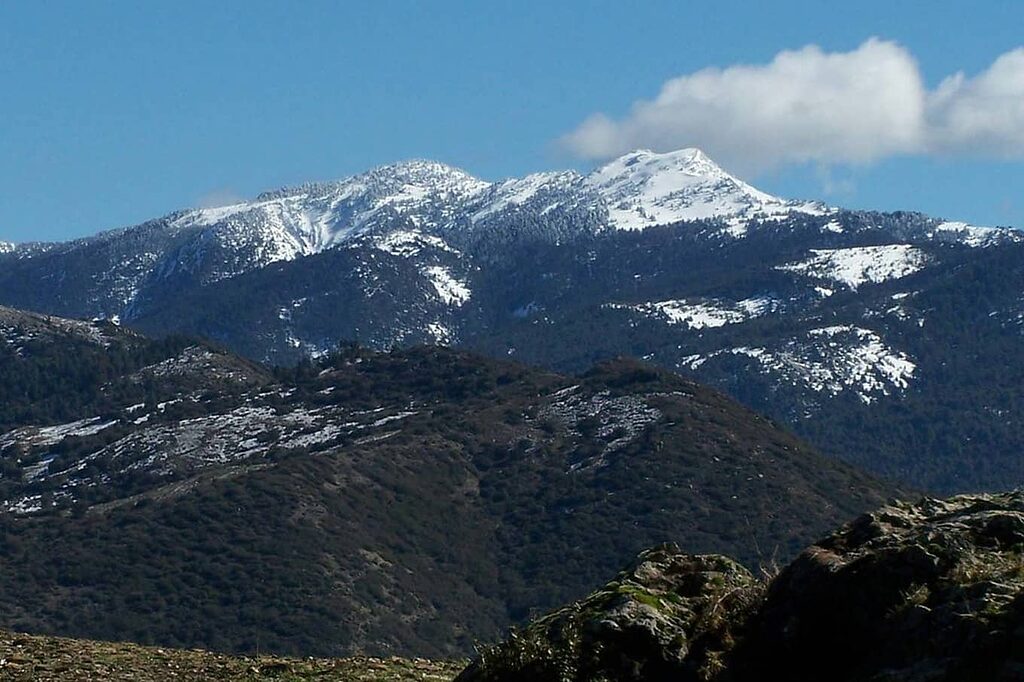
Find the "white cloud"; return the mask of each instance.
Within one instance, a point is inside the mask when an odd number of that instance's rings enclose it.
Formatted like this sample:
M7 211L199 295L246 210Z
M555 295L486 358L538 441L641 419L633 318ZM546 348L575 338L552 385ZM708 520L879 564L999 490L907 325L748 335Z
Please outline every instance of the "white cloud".
M1002 55L989 69L972 79L959 74L946 79L932 92L925 87L916 61L907 49L893 42L871 38L853 51L829 53L814 45L780 53L768 64L706 69L667 81L654 101L638 101L621 121L596 113L561 140L574 154L591 159L609 158L639 147L666 150L690 146L700 147L729 167L750 173L794 163L866 164L892 155L930 153L984 153L1024 157L1024 48Z
M928 127L930 135L930 148L934 151L1013 158L1024 158L1024 47L1002 54L986 71L973 78L968 78L961 72L944 80L928 99Z

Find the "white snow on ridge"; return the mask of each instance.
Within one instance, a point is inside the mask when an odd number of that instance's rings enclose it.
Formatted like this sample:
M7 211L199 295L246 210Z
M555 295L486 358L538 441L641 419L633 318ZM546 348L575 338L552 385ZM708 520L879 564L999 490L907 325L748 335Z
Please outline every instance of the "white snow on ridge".
M300 404L285 408L278 404L267 404L263 399L270 396L288 397L291 392L275 389L261 394L251 394L246 402L229 410L181 420L151 423L149 413L133 421L137 428L90 453L63 464L58 470L50 470L55 458L53 453L36 453L33 459L20 464L23 482L46 485L53 494L54 506L70 504L76 499L75 488L102 488L115 479L140 471L157 476L180 474L187 477L211 467L246 465L260 466L260 461L276 446L286 449L339 447L338 437L376 435L384 427L392 437L402 421L418 413L407 406L389 405L370 410L351 411L335 406L312 406ZM116 423L93 418L52 427L19 429L0 436L0 451L16 442L29 448L49 447L69 436L91 435ZM9 500L0 499L0 514L31 514L42 510L38 495L27 495L24 488ZM89 470L88 464L97 460L108 462L101 474ZM139 404L124 408L135 415L147 406ZM182 399L159 404L159 410ZM196 401L195 395L183 400Z
M691 148L660 154L645 150L636 151L614 160L589 174L584 181L599 192L608 203L610 223L618 229L641 229L655 225L720 217L730 218L728 232L736 237L745 234L747 220L759 216L784 215L792 212L821 213L824 208L816 204L789 202L760 191L727 173L698 149Z
M490 186L488 190L481 193L475 202L470 217L471 222L476 223L501 212L526 205L541 195L567 192L580 183L583 177L574 171L538 172L521 178L512 178ZM546 213L556 208L557 203L545 207L541 214Z
M314 254L383 226L397 217L418 230L458 229L467 219L471 225L511 209L528 206L542 215L563 206L594 205L595 210L607 207L609 225L625 230L689 220L725 217L730 235L742 236L749 218L783 217L793 212L820 214L832 210L814 202L791 202L769 195L728 174L698 149L686 149L661 154L642 150L625 155L584 176L574 171L543 172L493 183L481 180L457 168L430 161L409 161L384 166L334 182L311 184L261 195L255 200L221 207L186 210L169 221L172 228L207 227L217 240L243 248L256 231L268 245L258 265Z
M252 243L254 234L264 244L257 266L317 253L369 232L398 218L418 228L443 228L456 219L469 200L491 187L492 183L480 180L458 169L438 162L410 161L380 167L333 183L313 184L263 195L256 200L223 207L184 211L170 222L172 229L196 226L208 228L211 237L230 247L243 248ZM409 240L398 237L394 242L378 244L384 249L407 250Z
M792 340L778 348L742 347L721 350L706 356L696 355L685 358L682 363L694 371L711 358L725 354L745 356L757 361L764 373L776 376L779 381L799 386L813 392L835 396L847 391L853 392L865 405L874 402L878 396L887 396L907 388L916 370L916 365L907 355L886 345L878 334L868 329L847 325L838 325L809 330L804 338Z
M67 335L101 346L109 346L111 341L99 324L99 320L89 321L62 318L27 312L0 305L0 341L16 347L17 352L21 352L20 346L28 341Z
M241 213L263 206L271 205L272 202L253 203L249 202L240 203L216 207L195 209L187 211L185 215L178 218L172 223L176 226L195 225L213 225Z
M0 450L15 443L21 443L30 447L45 447L53 445L68 437L84 437L94 435L116 424L116 420L104 421L99 416L56 425L41 427L22 427L4 434L0 436Z
M1016 230L1009 229L974 226L964 222L956 221L946 221L936 226L928 236L941 241L953 241L973 248L986 247L1009 241L1011 242L1024 241L1024 234Z
M417 255L425 248L431 248L451 253L458 254L459 252L452 248L441 238L414 231L398 230L379 237L375 241L377 248L392 255L407 257Z
M0 254L4 254L13 252L18 248L15 244L7 242L0 241Z
M669 325L682 324L692 330L721 327L730 324L735 324L773 312L777 309L778 301L770 297L760 296L733 302L729 302L716 299L702 300L692 300L682 299L636 304L607 304L608 308L632 310L648 316L662 318Z
M423 268L422 272L433 286L439 298L446 304L460 307L470 299L471 291L465 283L452 276L448 269L442 266L436 265Z
M865 283L878 283L904 277L921 270L929 260L927 254L917 247L905 244L891 244L880 246L854 247L835 249L811 249L812 257L800 262L779 266L776 269L800 274L817 279L827 280L842 284L853 290Z

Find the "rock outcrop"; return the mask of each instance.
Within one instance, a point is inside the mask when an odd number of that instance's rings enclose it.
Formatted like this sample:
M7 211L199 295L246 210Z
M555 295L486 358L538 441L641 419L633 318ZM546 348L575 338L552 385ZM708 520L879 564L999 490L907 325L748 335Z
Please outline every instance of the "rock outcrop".
M461 675L460 680L612 680L709 679L721 668L723 655L733 646L732 624L743 620L762 598L763 586L749 571L730 558L718 555L686 555L673 545L665 545L643 552L633 565L599 590L583 600L552 613L511 634L507 643L483 650L481 657Z
M749 680L931 682L961 680L1024 680L1024 491L995 495L976 495L894 504L862 516L809 548L770 581L761 583L745 569L723 556L689 556L668 545L643 553L636 564L601 590L514 633L506 643L487 649L459 678L464 682L523 679L546 680L692 680L742 682Z

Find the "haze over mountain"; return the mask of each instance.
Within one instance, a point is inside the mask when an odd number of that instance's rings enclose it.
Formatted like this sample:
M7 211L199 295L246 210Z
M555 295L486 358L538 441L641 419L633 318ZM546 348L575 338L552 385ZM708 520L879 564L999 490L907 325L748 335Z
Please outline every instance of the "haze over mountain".
M599 359L630 354L710 382L798 430L825 451L911 484L941 491L1024 483L1024 463L1018 456L1024 371L1020 353L1024 300L1024 244L1017 230L984 228L912 213L849 211L815 202L782 200L759 191L723 170L697 149L669 153L631 152L589 173L551 172L489 184L441 163L414 161L385 166L339 181L278 190L234 206L189 210L66 244L22 244L0 255L0 302L52 314L113 320L153 333L182 332L212 339L254 359L286 364L327 353L344 339L379 348L420 343L457 345L570 371L582 371Z

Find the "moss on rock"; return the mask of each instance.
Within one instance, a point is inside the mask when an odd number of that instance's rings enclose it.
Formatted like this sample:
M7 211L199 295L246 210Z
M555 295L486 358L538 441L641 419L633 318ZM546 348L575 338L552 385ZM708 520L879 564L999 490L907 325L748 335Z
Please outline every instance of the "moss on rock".
M995 495L966 495L943 500L926 498L915 503L895 503L860 517L806 550L765 587L739 565L723 556L690 556L669 545L642 553L635 564L602 589L583 600L532 623L503 644L486 649L460 679L469 682L533 679L544 681L695 680L722 682L785 680L789 682L833 681L924 682L987 680L1007 682L1024 680L1024 491Z
M758 603L763 587L745 568L727 557L717 555L689 556L670 544L643 552L634 564L601 589L581 601L554 612L513 633L506 643L483 650L479 659L459 679L465 682L529 679L555 682L585 680L710 680L735 639L729 628Z

